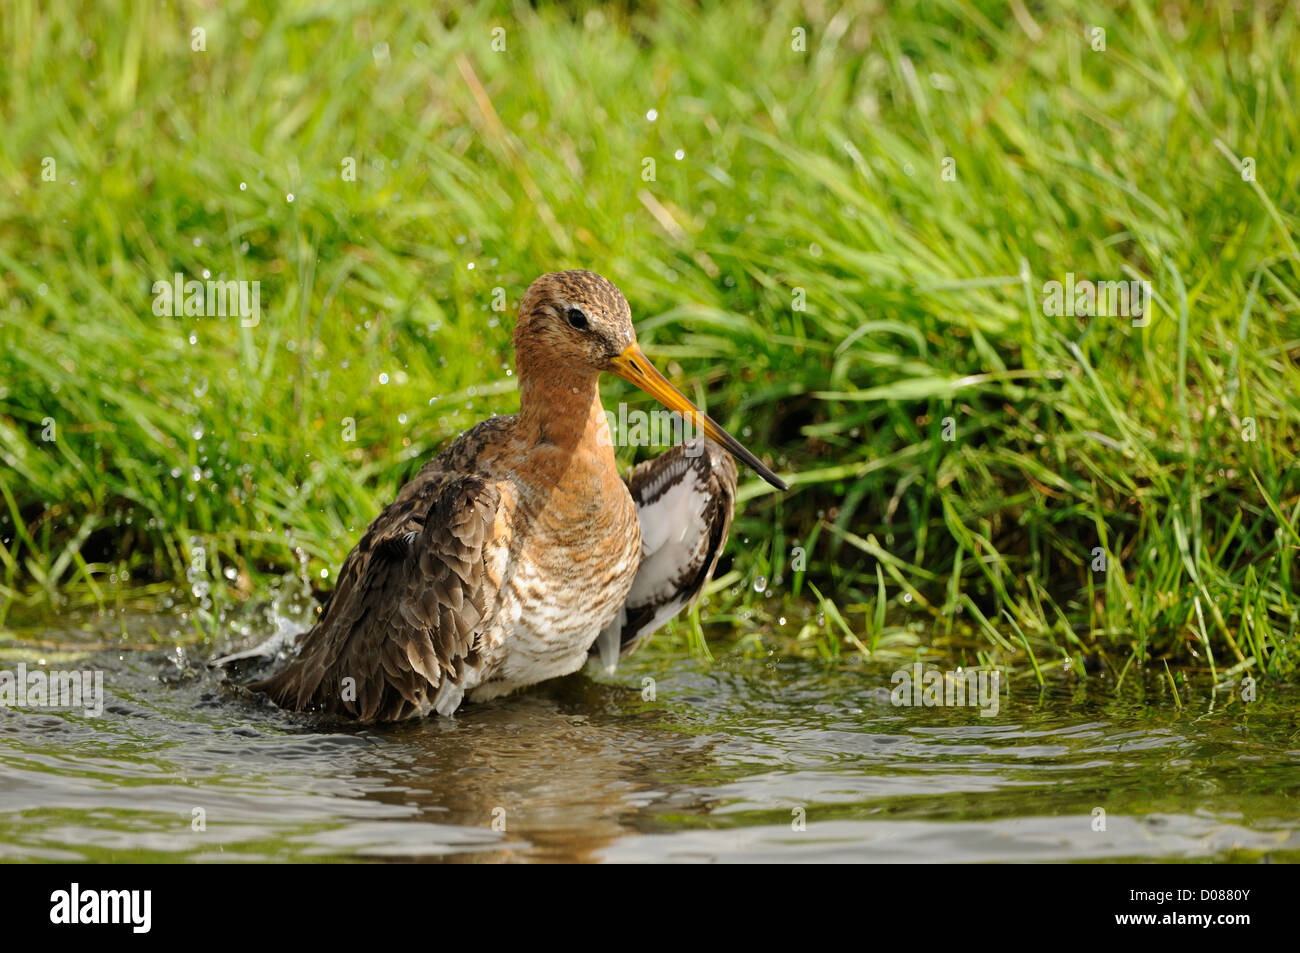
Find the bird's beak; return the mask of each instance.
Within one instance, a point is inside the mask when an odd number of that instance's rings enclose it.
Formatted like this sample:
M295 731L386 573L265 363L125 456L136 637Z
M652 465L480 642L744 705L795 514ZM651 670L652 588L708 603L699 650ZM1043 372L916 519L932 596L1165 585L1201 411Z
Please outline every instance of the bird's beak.
M611 361L615 373L655 398L668 408L682 415L683 419L689 422L694 430L702 432L749 466L771 485L785 491L788 485L778 477L752 453L708 416L697 408L652 365L635 342Z

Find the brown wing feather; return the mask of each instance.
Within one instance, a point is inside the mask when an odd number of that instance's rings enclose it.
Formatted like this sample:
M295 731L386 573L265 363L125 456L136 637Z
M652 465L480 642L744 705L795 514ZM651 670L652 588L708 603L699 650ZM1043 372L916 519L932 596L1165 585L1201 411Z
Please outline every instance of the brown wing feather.
M250 686L288 709L320 711L365 721L396 720L428 712L446 678L458 683L466 667L477 664L476 638L484 629L496 594L484 565L501 496L497 485L476 475L456 477L431 464L381 513L346 560L325 616L303 638L297 658L278 675Z

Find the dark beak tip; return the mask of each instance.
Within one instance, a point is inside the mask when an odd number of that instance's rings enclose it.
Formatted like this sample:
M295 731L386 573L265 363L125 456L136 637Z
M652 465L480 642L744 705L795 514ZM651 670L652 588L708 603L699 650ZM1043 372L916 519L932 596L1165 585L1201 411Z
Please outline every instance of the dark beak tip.
M768 467L755 459L754 461L746 461L757 474L766 482L773 487L781 491L785 491L789 489L788 484L778 476Z
M765 472L758 473L768 484L781 491L785 491L789 489L788 484L779 477L770 471Z

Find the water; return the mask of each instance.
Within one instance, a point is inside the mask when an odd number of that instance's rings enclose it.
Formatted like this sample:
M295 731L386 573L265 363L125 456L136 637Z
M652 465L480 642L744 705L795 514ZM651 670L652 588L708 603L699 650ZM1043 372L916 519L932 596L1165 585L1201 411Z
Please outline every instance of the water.
M10 639L0 658L0 669L45 655L54 668L102 668L108 698L102 718L68 711L0 708L0 860L144 860L761 861L898 861L1295 860L1300 857L1298 691L1261 681L1259 699L1247 706L1225 693L1193 688L1178 709L1160 682L1127 685L1117 696L1110 682L1061 674L1040 692L1033 680L1015 679L996 717L982 718L976 709L894 707L889 697L891 668L731 655L710 663L652 645L608 676L594 663L587 672L444 719L380 728L338 727L260 706L230 691L203 664L208 647L146 649L157 621L128 620L124 648L103 649L105 634L79 634L67 625L44 633L40 653L26 640ZM1096 830L1095 808L1105 810L1105 830Z

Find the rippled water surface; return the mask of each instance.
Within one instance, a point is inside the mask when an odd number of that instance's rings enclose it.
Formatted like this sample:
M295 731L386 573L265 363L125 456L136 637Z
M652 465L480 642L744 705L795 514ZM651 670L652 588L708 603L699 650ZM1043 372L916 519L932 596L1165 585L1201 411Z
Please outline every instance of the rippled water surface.
M1246 706L1231 693L1192 688L1177 709L1166 684L1128 685L1118 694L1106 679L1016 680L996 717L981 718L976 709L894 707L889 697L892 668L730 656L711 663L652 647L609 676L595 669L514 697L466 709L456 717L378 729L324 724L257 705L225 688L194 649L180 662L174 650L94 646L69 655L66 631L44 644L53 667L103 669L108 704L102 718L78 712L0 708L0 860L150 860L763 861L1039 861L1149 859L1294 860L1300 857L1300 739L1295 690L1260 682L1258 700ZM0 669L43 657L31 641L10 639ZM655 701L643 699L645 679L653 679Z

